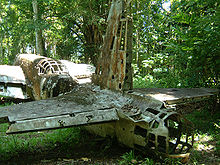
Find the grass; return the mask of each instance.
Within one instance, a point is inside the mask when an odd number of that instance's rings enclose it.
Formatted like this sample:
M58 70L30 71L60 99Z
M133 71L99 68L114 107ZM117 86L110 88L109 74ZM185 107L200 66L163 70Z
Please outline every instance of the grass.
M191 121L192 121L195 126L195 139L194 148L192 152L192 156L191 161L195 164L201 163L216 164L220 163L220 158L219 160L220 154L220 112L216 111L212 113L208 110L205 108L197 112L196 109L193 113L186 115L186 118ZM219 158L215 162L214 158Z
M74 147L74 145L78 143L80 139L80 129L78 128L69 128L57 130L41 132L28 133L13 135L6 135L5 133L7 129L8 125L9 124L1 124L0 127L0 162L2 161L6 161L19 158L20 155L25 154L42 154L49 151L55 150L58 152L64 152L68 148ZM57 151L56 148L60 148Z
M135 164L142 165L153 165L154 163L154 161L152 159L148 158L143 158L140 156L135 156L134 151L134 150L129 151L131 152L127 152L121 156L121 160L119 160L118 164L121 165L131 165Z

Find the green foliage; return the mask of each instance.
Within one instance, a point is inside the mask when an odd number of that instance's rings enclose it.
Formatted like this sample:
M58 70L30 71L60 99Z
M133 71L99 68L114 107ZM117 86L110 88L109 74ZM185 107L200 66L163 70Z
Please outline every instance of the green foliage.
M122 160L118 163L121 165L133 164L137 164L137 161L135 157L134 152L132 149L128 154L128 152L121 156Z
M1 64L12 64L15 57L18 53L36 53L36 45L35 30L42 30L42 35L44 46L46 50L46 55L49 57L72 60L78 59L94 63L99 53L99 48L102 41L102 33L105 29L106 20L109 7L108 0L103 1L103 0L96 1L84 0L67 1L67 0L62 1L58 0L42 0L38 1L39 11L38 20L34 22L34 17L32 1L26 0L23 1L19 0L8 1L4 0L1 2L0 26L0 48Z
M66 148L70 148L75 146L74 145L78 143L81 137L80 136L80 129L78 128L68 128L64 129L61 129L53 131L52 134L48 134L46 138L45 144L47 144L51 149L51 147L54 148L59 147L60 151L61 152L65 151Z
M215 137L217 141L216 144L215 151L216 155L220 156L220 134L217 134ZM217 128L220 129L220 127Z
M139 76L141 75L136 75L133 79L133 84L134 88L159 88L163 87L160 83L159 81L154 79L153 77L154 76L148 75L144 77Z
M181 163L181 158L175 158L177 159L170 158L166 158L165 160L165 164L172 165L181 165L184 163Z
M145 159L141 164L142 165L154 165L154 161L152 159L146 158Z
M207 137L209 136L213 138L216 142L215 151L216 155L219 155L220 147L220 114L218 111L214 113L211 113L206 107L199 111L194 111L193 113L186 115L186 118L192 122L193 122L194 126L197 129L195 130L196 136L200 136ZM200 157L201 159L201 154L199 157L199 153L194 152L194 156L193 156L195 160L199 160ZM196 147L195 145L194 147Z
M197 110L194 111L190 114L186 115L186 118L191 121L192 121L195 126L195 128L198 128L197 133L203 133L214 134L219 134L219 127L218 129L220 122L220 114L219 112L213 113L210 112L210 110L208 110L205 108L199 111Z
M129 152L127 152L121 156L122 160L119 161L119 164L122 165L129 165L127 164L131 165L135 164L144 165L153 165L154 163L155 162L151 159L147 158L141 160L139 157L135 156L134 151L132 150Z
M220 40L219 31L219 3L213 0L209 1L203 1L199 0L195 1L190 0L176 1L172 1L170 11L165 11L163 8L163 1L145 1L143 0L136 4L137 10L134 15L134 21L136 42L134 43L135 47L135 56L134 61L137 65L138 71L138 75L145 78L146 75L151 76L156 81L160 81L163 87L212 87L219 88L219 50L219 38Z
M165 0L139 0L141 1L133 0L130 12L133 18L133 42L133 63L136 67L135 78L135 82L138 86L148 87L151 83L153 87L210 87L219 88L219 77L220 31L220 15L219 2L215 0L204 1L202 0L182 0L172 1L171 0L170 10L164 10L163 4L170 2ZM43 38L47 56L59 59L65 59L80 62L92 63L96 65L98 56L102 45L102 38L105 33L107 22L106 22L110 6L110 1L106 0L76 0L72 1L64 0L39 0L39 14L40 18L36 23L34 20L32 1L26 0L14 0L10 1L2 0L0 3L1 7L0 18L0 64L12 64L16 54L21 53L35 53L35 28L43 31ZM136 83L137 79L142 82Z

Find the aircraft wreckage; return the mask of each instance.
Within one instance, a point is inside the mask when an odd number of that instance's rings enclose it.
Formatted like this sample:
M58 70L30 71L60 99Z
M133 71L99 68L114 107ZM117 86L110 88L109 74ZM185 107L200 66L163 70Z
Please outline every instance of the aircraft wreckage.
M15 83L21 84L21 89L27 92L29 87L29 93L26 93L26 97L30 96L37 101L14 105L0 108L0 123L10 123L7 133L10 134L61 128L84 125L87 130L98 135L105 137L109 136L117 138L119 142L129 147L144 150L149 150L157 154L169 155L182 153L182 156L187 156L189 151L193 144L193 128L192 124L181 116L173 107L182 107L183 103L189 103L200 101L209 98L214 98L219 91L212 89L135 89L122 92L118 91L113 91L106 89L102 89L98 86L91 83L91 74L94 73L94 69L91 65L77 64L65 61L69 66L57 61L37 55L23 54L17 57L18 65L16 68L17 78L8 74L4 76L1 71L1 84L3 77L6 88L10 85L19 88ZM81 71L81 75L68 72L68 68ZM62 91L57 92L55 87L63 86ZM4 68L14 68L14 66L0 66ZM32 80L27 76L31 76L31 72L37 74L32 74ZM69 87L61 85L63 83L67 83ZM38 79L38 84L33 83ZM47 65L42 65L43 61ZM23 74L18 73L23 70ZM48 86L45 90L44 86Z
M132 84L132 70L131 66L132 56L132 29L130 29L133 20L127 16L125 8L130 2L115 0L112 4L109 14L108 23L101 53L96 70L93 66L85 64L77 64L67 61L60 61L49 58L31 54L21 54L16 57L15 66L0 66L0 95L25 99L30 98L36 101L4 107L0 107L0 123L10 123L7 133L10 134L78 126L82 125L91 132L104 137L116 137L119 142L129 147L151 152L156 155L170 156L178 154L179 157L188 157L189 152L193 145L193 128L192 124L178 113L184 111L189 105L192 110L198 104L211 99L216 100L219 91L214 89L133 89Z

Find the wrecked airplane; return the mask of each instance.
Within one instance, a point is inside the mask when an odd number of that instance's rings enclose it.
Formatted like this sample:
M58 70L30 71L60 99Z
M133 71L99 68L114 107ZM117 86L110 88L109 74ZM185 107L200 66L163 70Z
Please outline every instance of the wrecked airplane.
M79 84L91 82L90 76L95 72L95 68L91 65L85 64L76 64L72 62L64 60L60 60L60 61L33 54L19 54L16 58L14 66L4 65L0 65L0 95L13 98L24 99L30 98L33 100L37 100L44 99L57 96L63 94L72 90L76 84Z
M101 53L95 73L94 72L94 67L84 64L76 64L66 61L58 61L53 59L35 55L19 55L15 63L16 64L22 78L14 82L9 75L0 82L5 86L6 78L12 85L16 84L25 94L24 85L26 90L26 95L22 98L30 97L36 101L0 108L0 123L10 123L7 133L10 134L69 127L82 125L91 132L104 137L108 136L117 138L119 142L129 147L138 149L150 152L156 155L170 156L180 154L179 156L187 158L193 145L193 127L191 123L185 119L176 111L176 107L180 106L186 103L193 103L205 99L214 98L218 95L219 91L214 89L133 89L132 80L132 70L131 66L132 58L132 21L131 17L127 16L125 8L129 5L129 1L114 0L111 7L108 18L108 23ZM1 87L1 91L4 92L5 88ZM79 70L83 72L78 73Z
M186 99L196 101L197 97L205 99L209 96L215 97L218 91L209 89L134 89L131 91L113 91L106 89L101 89L99 86L89 83L75 85L70 92L54 97L46 99L5 107L0 108L0 123L10 123L7 133L10 134L44 130L55 129L77 126L83 126L92 133L105 137L117 138L120 143L132 148L139 149L143 151L150 151L156 155L170 156L182 153L181 156L188 157L191 148L193 144L193 127L191 123L185 119L172 107L177 104L181 104L183 94Z

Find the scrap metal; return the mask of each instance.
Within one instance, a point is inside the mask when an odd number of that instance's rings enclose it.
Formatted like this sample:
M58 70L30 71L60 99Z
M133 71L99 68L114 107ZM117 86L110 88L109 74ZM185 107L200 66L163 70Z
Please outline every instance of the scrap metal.
M26 92L26 84L25 77L23 71L20 66L16 66L0 65L0 95L5 97L9 97L21 99L27 99L28 97L27 93Z

